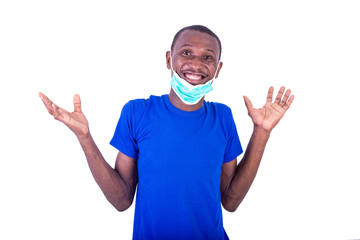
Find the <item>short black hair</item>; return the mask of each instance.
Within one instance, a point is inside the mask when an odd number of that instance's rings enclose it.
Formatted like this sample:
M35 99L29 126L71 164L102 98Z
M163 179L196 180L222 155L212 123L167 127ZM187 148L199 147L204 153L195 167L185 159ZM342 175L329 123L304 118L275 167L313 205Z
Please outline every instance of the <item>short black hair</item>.
M190 30L197 31L208 34L216 39L219 45L220 51L219 55L219 59L220 59L222 50L222 47L221 42L217 35L212 31L208 28L204 26L200 25L192 25L183 28L176 33L172 42L171 46L171 50L172 52L175 44L175 43L180 35L180 34L186 30Z

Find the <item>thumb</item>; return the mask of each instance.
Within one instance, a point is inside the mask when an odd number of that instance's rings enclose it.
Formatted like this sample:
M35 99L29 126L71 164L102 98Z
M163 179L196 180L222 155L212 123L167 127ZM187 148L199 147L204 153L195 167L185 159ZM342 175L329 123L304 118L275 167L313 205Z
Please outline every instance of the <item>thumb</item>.
M81 112L81 100L79 95L77 94L75 94L73 99L74 105L74 112Z
M243 96L245 103L246 106L249 112L253 110L253 106L249 98L245 96Z

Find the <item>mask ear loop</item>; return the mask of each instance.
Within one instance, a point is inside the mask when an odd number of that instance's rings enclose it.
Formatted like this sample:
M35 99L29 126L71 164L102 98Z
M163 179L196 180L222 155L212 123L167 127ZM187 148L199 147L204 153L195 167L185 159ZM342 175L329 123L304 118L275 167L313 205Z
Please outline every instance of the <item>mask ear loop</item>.
M214 76L211 81L211 86L216 77L218 73L220 63L220 59L219 58L219 62L218 62Z
M172 55L171 57L172 53L170 50L170 63L171 69L174 73L172 62Z

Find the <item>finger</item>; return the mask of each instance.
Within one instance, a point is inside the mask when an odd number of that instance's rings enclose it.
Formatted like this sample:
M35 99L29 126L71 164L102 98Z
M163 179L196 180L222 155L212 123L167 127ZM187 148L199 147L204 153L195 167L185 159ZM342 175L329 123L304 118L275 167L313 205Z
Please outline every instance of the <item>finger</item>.
M289 100L288 100L283 108L285 109L285 111L289 109L295 97L294 96L293 94L292 96L290 96Z
M288 99L291 94L291 90L289 88L285 93L285 94L280 104L280 106L284 107L285 106Z
M52 110L53 114L52 114L56 120L62 121L63 116L61 112L58 110L60 109L56 104L52 103Z
M266 101L271 103L272 101L274 88L271 86L268 91L267 100Z
M45 95L43 93L39 92L39 96L44 104L48 111L51 115L53 114L52 110L52 106L53 102Z
M282 96L285 90L285 87L281 87L278 93L274 103L276 103L280 104Z
M243 96L245 103L246 106L249 112L253 110L254 109L252 104L249 98L245 96Z
M73 99L74 105L74 112L81 112L81 100L79 95L77 94L75 94Z

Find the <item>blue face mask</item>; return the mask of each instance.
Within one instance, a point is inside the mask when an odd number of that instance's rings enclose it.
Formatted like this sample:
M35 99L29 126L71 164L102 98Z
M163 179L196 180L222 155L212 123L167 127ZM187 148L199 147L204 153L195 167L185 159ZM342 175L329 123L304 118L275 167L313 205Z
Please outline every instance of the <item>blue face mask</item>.
M203 96L212 90L213 90L212 83L214 79L214 78L210 80L206 83L204 84L192 85L185 80L180 77L173 69L171 65L171 68L173 72L173 74L171 82L171 86L174 91L177 95L185 104L189 105L193 105L199 102ZM217 70L216 71L216 72L214 76L216 76ZM171 63L171 58L170 61Z

